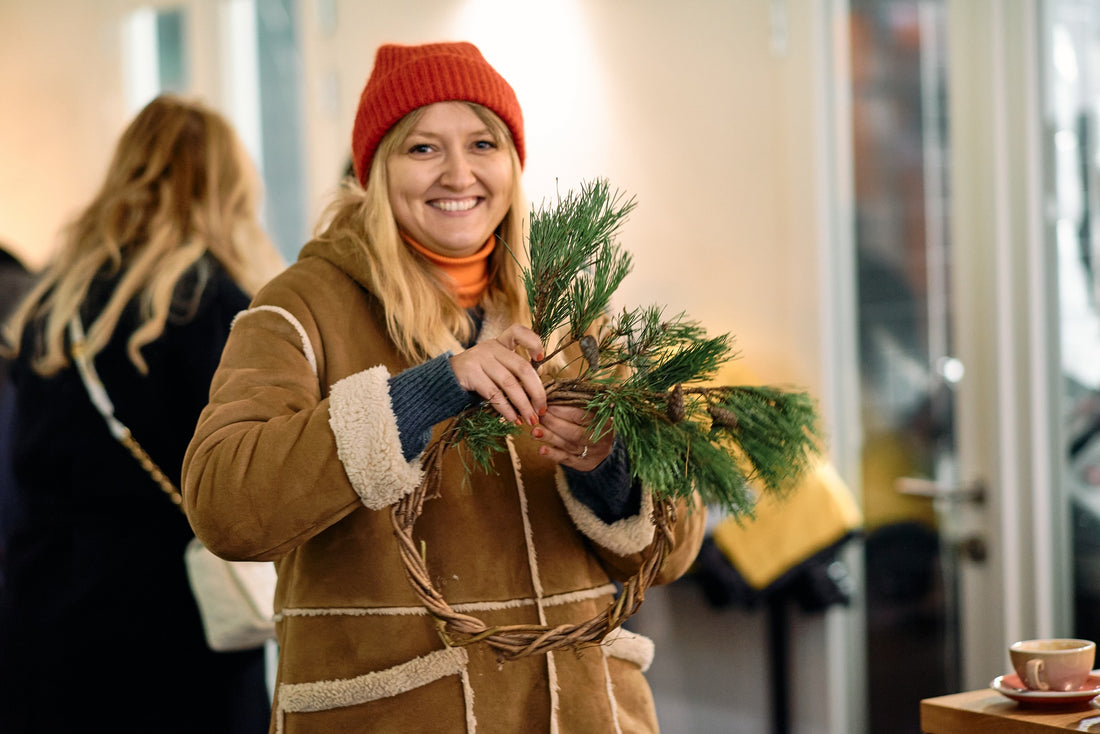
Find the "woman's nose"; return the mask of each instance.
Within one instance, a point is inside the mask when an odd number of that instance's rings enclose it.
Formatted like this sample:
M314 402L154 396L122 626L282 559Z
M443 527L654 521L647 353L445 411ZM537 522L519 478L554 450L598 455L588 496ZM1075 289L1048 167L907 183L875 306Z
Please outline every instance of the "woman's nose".
M452 152L446 156L444 167L439 182L446 187L457 190L467 187L475 181L475 177L471 163L464 152Z

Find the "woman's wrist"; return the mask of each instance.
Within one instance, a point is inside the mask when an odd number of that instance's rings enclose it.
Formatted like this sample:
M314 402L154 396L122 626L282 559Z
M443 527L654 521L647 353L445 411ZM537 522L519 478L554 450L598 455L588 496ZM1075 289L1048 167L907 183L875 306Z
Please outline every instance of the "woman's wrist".
M449 361L450 352L400 372L389 379L391 407L397 422L403 454L406 460L412 460L425 449L430 439L432 427L441 421L454 416L470 405L474 398L459 385Z

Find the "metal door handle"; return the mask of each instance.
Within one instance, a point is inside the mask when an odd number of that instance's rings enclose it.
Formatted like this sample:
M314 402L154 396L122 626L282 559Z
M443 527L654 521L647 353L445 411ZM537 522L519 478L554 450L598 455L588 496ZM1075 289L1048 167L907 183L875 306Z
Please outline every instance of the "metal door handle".
M983 480L976 480L967 485L961 486L946 486L927 479L912 477L900 477L895 482L895 488L899 493L914 496L945 500L951 502L970 502L983 505L987 497L987 489Z

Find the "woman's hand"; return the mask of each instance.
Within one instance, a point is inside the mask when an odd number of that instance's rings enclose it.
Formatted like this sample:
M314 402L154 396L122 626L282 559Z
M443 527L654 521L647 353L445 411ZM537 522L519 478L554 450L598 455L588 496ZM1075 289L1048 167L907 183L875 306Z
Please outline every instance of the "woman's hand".
M546 393L539 376L529 359L516 352L517 347L522 347L537 360L543 358L543 346L537 334L529 328L514 324L495 339L488 339L450 358L451 365L461 387L470 392L475 392L488 401L505 419L518 425L525 423L535 427L539 422L539 418L547 409Z
M614 431L607 431L596 441L592 440L591 415L582 408L558 405L552 405L542 417L541 425L532 429L532 436L544 442L539 449L539 453L578 471L592 471L610 454L614 438Z

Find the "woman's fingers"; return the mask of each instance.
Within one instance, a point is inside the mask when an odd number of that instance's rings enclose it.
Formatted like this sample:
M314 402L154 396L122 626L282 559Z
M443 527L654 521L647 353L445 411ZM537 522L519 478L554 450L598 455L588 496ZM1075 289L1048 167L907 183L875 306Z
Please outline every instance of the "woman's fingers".
M582 409L576 407L555 405L549 407L543 418L543 425L550 431L551 435L547 437L557 448L577 454L582 453L585 447L590 443L589 430L586 419L587 413Z
M458 382L465 389L478 394L487 401L508 421L532 426L532 436L541 441L540 453L559 463L581 471L591 471L609 455L614 441L614 433L608 429L595 441L592 436L591 416L582 408L557 405L548 407L544 386L530 360L543 360L543 345L535 332L525 326L513 325L496 338L484 341L450 358ZM521 348L526 351L527 357L516 351Z
M595 441L592 435L591 416L581 408L554 405L549 407L542 417L541 425L532 429L532 436L542 442L540 453L562 464L581 471L590 471L600 464L610 453L614 439L613 431L607 430Z
M451 358L451 364L460 385L468 391L475 392L488 401L508 421L533 425L538 423L540 414L546 409L546 397L544 388L538 374L528 359L517 353L515 349L520 346L538 358L542 351L541 343L532 330L514 324L498 338L484 341Z
M545 405L545 393L537 374L527 361L512 352L495 353L499 350L486 350L477 353L475 357L488 357L474 361L470 384L464 386L482 396L507 420L536 425L539 400Z
M538 360L543 359L543 346L537 334L530 328L517 324L513 324L495 339L511 351L521 346L527 351L531 358Z

